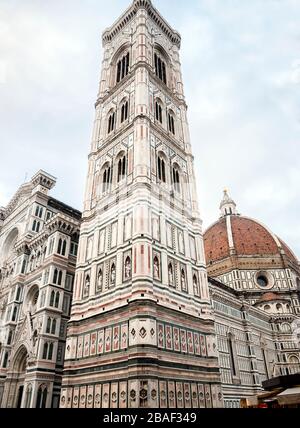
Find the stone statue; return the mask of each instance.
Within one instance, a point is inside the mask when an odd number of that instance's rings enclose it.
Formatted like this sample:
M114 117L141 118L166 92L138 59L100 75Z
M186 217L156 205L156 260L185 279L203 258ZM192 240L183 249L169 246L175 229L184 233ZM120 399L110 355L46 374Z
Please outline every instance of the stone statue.
M155 256L154 263L154 277L157 279L159 279L159 265L158 260Z
M181 274L181 286L184 291L186 288L186 280L184 271L182 271Z
M103 282L103 276L102 271L100 268L98 275L98 282L97 284L98 290L102 290Z
M127 258L125 266L125 277L126 279L130 279L131 277L131 262L130 258Z
M171 284L172 286L173 282L173 269L171 265L169 267L169 272L168 270L169 276L169 284Z
M115 284L116 275L116 271L115 266L114 264L111 269L111 284Z

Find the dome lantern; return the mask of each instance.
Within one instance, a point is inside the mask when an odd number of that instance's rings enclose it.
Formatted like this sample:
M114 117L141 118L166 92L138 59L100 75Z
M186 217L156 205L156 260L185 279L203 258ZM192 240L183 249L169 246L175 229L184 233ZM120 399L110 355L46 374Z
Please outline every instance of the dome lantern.
M224 217L228 215L238 215L236 207L236 204L233 199L229 196L227 188L226 190L225 188L223 198L220 205L221 217Z

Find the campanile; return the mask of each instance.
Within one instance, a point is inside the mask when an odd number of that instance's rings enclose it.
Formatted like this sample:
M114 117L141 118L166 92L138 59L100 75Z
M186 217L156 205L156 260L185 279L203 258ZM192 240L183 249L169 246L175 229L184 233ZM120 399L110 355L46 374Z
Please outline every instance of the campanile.
M64 374L60 406L78 408L180 408L223 407L213 315L209 295L202 234L202 225L198 208L194 169L179 55L181 39L155 8L150 0L134 0L128 9L103 35L104 56L90 153L73 301L66 348Z

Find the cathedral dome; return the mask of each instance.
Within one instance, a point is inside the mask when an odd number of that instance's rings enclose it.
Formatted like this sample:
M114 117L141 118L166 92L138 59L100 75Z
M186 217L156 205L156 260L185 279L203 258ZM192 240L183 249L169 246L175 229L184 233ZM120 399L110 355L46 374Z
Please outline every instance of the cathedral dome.
M266 227L259 222L253 219L239 215L236 210L236 205L232 199L228 197L227 191L225 191L223 200L220 206L221 212L221 218L215 223L207 229L204 235L204 241L206 260L208 265L218 262L230 257L240 258L241 257L247 258L251 257L260 258L264 260L267 258L272 259L289 261L294 265L298 266L298 260L289 247Z

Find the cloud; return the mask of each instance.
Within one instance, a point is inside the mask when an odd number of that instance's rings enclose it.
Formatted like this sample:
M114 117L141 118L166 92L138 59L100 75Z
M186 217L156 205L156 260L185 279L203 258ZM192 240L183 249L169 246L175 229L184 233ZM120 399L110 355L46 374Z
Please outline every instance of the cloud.
M154 4L173 27L179 30L182 36L181 59L194 155L200 205L205 226L216 220L223 188L228 187L241 213L261 220L279 235L300 255L299 223L300 197L299 175L300 167L299 147L300 105L300 61L299 54L300 32L299 28L300 4L298 0L255 0L251 1L221 0L190 0L188 6L185 2L170 0L155 0ZM25 173L32 175L41 167L59 178L53 195L80 209L82 205L94 111L93 107L98 89L102 54L100 34L127 8L130 0L118 0L109 4L103 0L54 0L47 2L40 0L2 0L0 14L0 141L1 147L0 190L0 205L5 204L23 181Z

